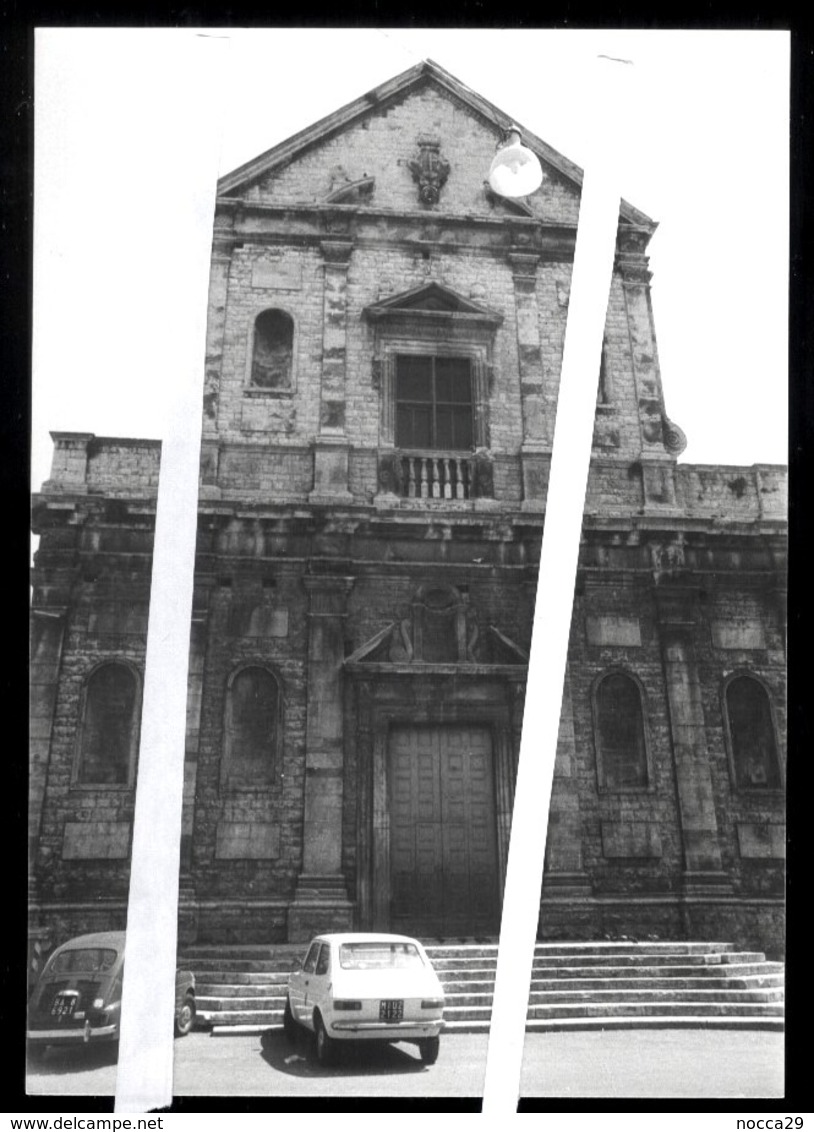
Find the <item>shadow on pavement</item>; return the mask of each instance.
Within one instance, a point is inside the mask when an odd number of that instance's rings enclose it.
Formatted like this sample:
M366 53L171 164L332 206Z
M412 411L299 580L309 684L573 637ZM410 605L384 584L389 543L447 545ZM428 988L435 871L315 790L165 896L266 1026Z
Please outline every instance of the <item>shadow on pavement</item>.
M51 1046L45 1051L40 1050L33 1055L29 1046L27 1069L29 1075L46 1076L57 1076L92 1070L116 1064L118 1059L118 1042L93 1043L67 1046Z
M421 1061L416 1048L376 1042L343 1042L338 1044L333 1065L326 1067L317 1063L312 1034L303 1031L292 1044L281 1031L269 1030L261 1035L262 1056L269 1066L281 1072L294 1076L306 1078L403 1073L418 1073L427 1069Z

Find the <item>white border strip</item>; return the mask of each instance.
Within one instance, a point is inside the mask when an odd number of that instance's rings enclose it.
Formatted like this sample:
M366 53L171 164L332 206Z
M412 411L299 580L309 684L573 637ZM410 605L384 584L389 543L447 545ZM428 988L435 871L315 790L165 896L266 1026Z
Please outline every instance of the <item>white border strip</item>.
M546 842L584 504L590 460L601 351L613 266L621 195L599 161L599 168L587 168L582 190L539 573L505 887L482 1112L493 1116L517 1113L534 948L537 931Z
M224 41L195 36L185 45L190 65L178 67L185 85L172 109L178 116L178 146L189 167L190 198L183 215L177 216L176 239L165 264L156 263L156 270L179 270L177 333L172 342L156 342L156 353L168 382L181 388L163 443L158 494L127 923L127 939L115 1105L116 1113L133 1113L171 1105L173 1094L173 1031L188 672L198 506L203 381L211 240L220 142L219 113L212 55Z

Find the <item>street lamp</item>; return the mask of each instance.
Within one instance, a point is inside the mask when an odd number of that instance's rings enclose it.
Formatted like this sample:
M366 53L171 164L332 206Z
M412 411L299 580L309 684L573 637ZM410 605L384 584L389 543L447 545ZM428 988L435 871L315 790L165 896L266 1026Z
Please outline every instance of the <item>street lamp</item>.
M488 176L490 186L499 195L511 198L528 196L540 186L544 175L539 161L534 153L521 143L521 134L518 126L512 125L507 129L504 137L491 164Z

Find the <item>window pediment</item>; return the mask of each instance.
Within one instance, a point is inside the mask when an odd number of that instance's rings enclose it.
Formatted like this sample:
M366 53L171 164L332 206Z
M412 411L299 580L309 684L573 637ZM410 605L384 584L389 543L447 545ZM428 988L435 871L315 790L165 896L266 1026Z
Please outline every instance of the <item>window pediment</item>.
M502 324L503 316L436 282L431 282L368 306L363 313L368 320L389 325L398 325L419 320L429 325L448 322L494 329Z

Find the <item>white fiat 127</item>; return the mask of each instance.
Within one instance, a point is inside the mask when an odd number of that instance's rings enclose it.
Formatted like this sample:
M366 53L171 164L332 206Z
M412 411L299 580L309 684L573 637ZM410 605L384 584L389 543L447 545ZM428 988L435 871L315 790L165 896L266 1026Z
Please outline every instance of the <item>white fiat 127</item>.
M399 935L358 933L321 935L312 941L301 965L290 974L283 1026L290 1041L296 1037L298 1026L314 1032L317 1057L322 1064L330 1063L339 1041L405 1041L417 1044L423 1063L434 1064L439 1053L439 1036L443 1026L444 992L425 950L417 940Z

